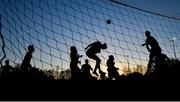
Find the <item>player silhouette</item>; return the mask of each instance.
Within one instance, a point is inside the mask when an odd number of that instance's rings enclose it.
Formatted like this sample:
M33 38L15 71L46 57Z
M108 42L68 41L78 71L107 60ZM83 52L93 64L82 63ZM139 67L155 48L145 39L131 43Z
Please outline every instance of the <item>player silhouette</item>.
M90 67L89 62L87 58L85 61L85 65L84 63L81 68L82 74L83 79L87 79L87 80L92 78L92 76L90 72L92 70L93 70L91 66Z
M11 65L9 65L9 60L5 60L5 64L2 68L2 74L1 72L2 76L8 76L12 70L13 69Z
M79 58L83 56L81 55L79 55L75 46L71 46L70 51L70 56L71 60L70 64L71 74L71 79L74 80L79 80L80 78L81 71L78 66L78 63L80 63Z
M108 72L108 76L111 81L114 77L116 80L120 77L118 76L120 76L117 70L120 70L114 66L115 64L114 60L114 56L112 55L110 55L109 58L106 63L108 68L107 70Z
M86 51L87 49L86 54L87 56L92 59L96 61L95 70L94 68L93 74L97 75L98 76L97 72L95 71L98 69L99 69L99 73L102 74L106 72L103 72L100 68L101 59L95 54L102 52L101 51L101 49L107 49L107 47L106 43L103 44L99 41L95 41L97 42L94 42L88 45L85 49Z
M26 71L30 68L32 67L30 63L32 56L33 51L34 53L34 46L33 45L29 45L28 47L28 51L25 56L22 62L21 66L21 70Z
M148 69L146 73L149 74L150 70L153 60L154 57L161 55L161 49L156 39L152 36L151 37L151 33L149 31L145 31L145 36L147 37L146 41L147 42L141 45L144 46L146 45L147 50L150 52L148 65Z

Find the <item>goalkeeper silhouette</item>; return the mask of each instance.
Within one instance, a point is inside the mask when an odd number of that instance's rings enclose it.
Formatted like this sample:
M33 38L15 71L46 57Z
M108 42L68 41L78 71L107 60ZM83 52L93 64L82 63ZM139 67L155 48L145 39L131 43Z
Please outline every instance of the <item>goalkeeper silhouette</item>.
M153 58L161 54L161 49L157 41L154 37L151 36L149 31L146 31L145 34L147 38L146 41L147 42L141 45L144 46L146 45L147 50L150 52L148 65L148 69L146 73L149 74L150 70L153 60ZM151 50L149 47L150 44Z
M87 50L86 53L87 56L92 59L96 61L96 63L94 71L92 73L98 76L99 76L96 71L98 68L99 70L99 74L102 74L106 72L103 72L100 68L101 59L95 54L102 52L101 51L101 49L107 49L107 47L106 43L102 44L100 41L96 41L96 42L90 44L84 49Z

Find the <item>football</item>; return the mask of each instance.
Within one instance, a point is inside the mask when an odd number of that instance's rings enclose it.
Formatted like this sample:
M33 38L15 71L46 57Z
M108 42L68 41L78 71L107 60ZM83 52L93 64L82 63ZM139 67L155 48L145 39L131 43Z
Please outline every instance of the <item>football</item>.
M106 22L107 24L111 24L111 20L108 19Z

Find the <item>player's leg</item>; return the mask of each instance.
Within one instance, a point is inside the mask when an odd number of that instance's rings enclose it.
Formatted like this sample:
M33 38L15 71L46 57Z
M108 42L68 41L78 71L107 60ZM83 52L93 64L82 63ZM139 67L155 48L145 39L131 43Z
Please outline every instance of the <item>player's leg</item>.
M97 61L96 62L95 68L93 72L93 73L97 75L97 72L96 72L98 68L100 72L101 70L100 69L100 65L101 61L99 57L95 55L94 54L93 59Z
M98 76L97 72L95 71L98 69L100 69L100 65L101 61L99 57L94 54L86 53L88 57L96 61L96 63L93 73L94 74Z
M148 67L147 65L148 68L146 73L149 74L149 72L150 72L153 61L154 55L153 53L150 53L149 58Z

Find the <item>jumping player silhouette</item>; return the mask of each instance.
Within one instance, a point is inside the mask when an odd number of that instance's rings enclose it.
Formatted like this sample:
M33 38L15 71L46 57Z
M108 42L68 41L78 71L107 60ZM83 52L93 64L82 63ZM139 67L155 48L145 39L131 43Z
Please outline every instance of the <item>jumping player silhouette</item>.
M101 51L101 49L107 49L107 47L106 43L103 44L99 41L95 41L97 42L94 42L88 45L85 49L86 51L87 49L86 54L87 56L92 59L96 61L95 70L94 68L93 74L97 75L98 76L99 76L96 71L98 69L99 69L99 73L101 74L106 72L103 72L100 68L101 59L95 54L102 52Z
M161 49L156 39L152 36L151 37L151 33L149 31L145 31L145 36L147 37L146 41L147 42L141 45L144 46L146 45L147 50L150 52L148 65L148 69L146 73L149 74L150 70L153 60L153 58L159 55L161 55Z

